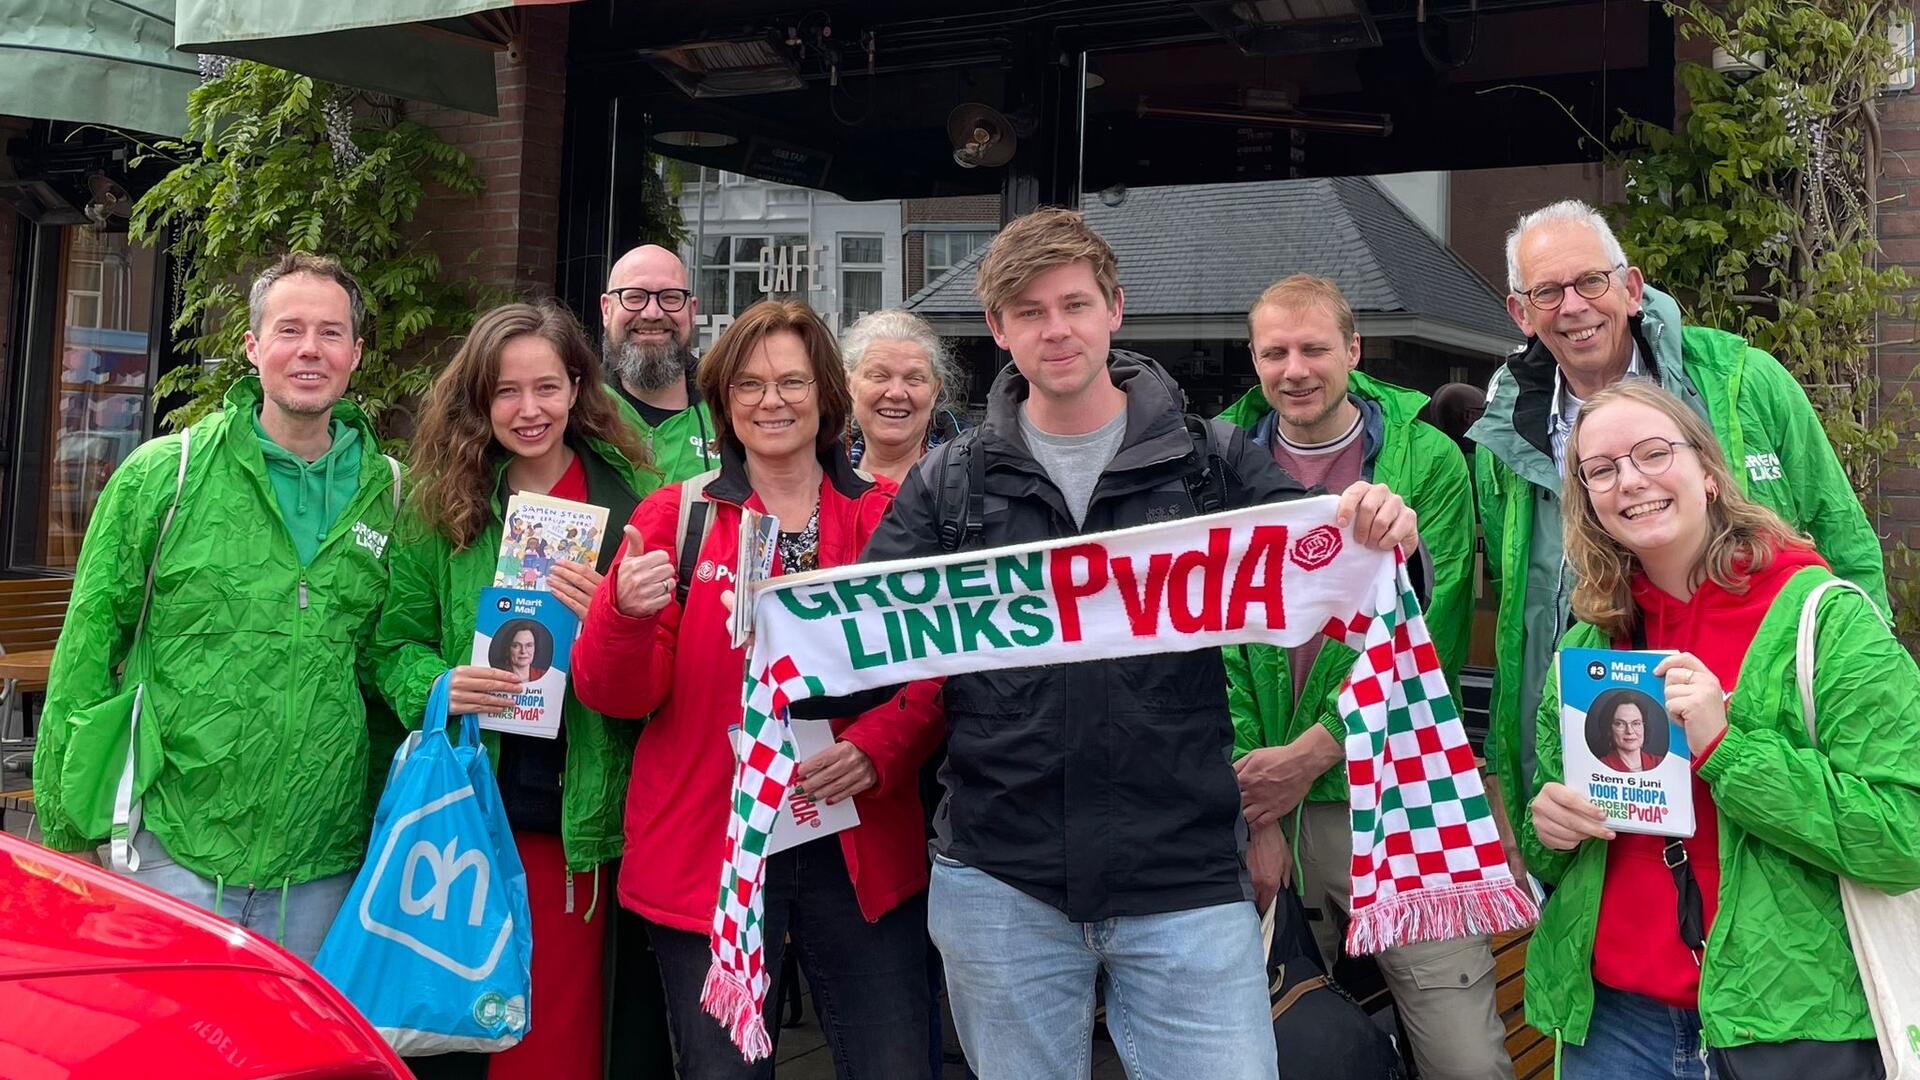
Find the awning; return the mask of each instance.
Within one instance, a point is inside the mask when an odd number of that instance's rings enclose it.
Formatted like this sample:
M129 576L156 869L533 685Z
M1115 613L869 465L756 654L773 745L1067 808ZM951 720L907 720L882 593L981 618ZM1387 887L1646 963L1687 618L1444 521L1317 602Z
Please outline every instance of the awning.
M0 113L34 118L100 124L147 133L177 135L185 131L188 93L200 83L196 58L173 47L175 0L0 0Z
M512 8L573 2L569 0L191 0L178 0L178 23L174 40L180 49L256 60L331 82L480 113L497 114L494 55L515 33Z

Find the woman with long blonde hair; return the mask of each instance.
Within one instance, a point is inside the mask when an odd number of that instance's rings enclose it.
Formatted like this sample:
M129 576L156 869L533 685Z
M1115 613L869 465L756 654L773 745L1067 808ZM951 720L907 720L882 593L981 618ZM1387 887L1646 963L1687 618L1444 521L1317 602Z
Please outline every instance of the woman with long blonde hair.
M402 721L418 725L435 679L450 669L450 715L500 712L529 684L519 672L471 663L478 598L497 573L505 504L515 491L542 494L608 508L610 521L622 521L658 483L647 452L605 388L597 356L570 312L550 302L506 304L481 314L451 362L437 377L412 440L411 480L400 537L390 560L390 586L372 647L377 685ZM530 1033L519 1045L498 1055L445 1055L420 1064L423 1075L598 1080L602 1071L601 973L607 906L600 870L623 850L620 820L635 726L581 707L570 687L564 696L560 734L554 739L484 732L527 879L533 949ZM582 618L618 545L608 543L595 553L593 567L556 560L547 572L548 589Z
M1564 507L1567 556L1579 578L1572 604L1580 620L1562 646L1668 650L1652 674L1663 681L1667 712L1684 733L1669 748L1690 758L1697 831L1684 840L1613 832L1600 809L1563 783L1558 682L1550 675L1537 723L1540 769L1520 838L1531 870L1554 888L1528 951L1526 1019L1563 1044L1567 1080L1782 1077L1798 1080L1866 1080L1883 1075L1870 1014L1837 893L1843 877L1892 894L1920 887L1920 671L1863 592L1834 588L1817 600L1816 665L1811 675L1818 741L1809 739L1797 689L1796 641L1806 599L1833 575L1809 541L1745 495L1709 428L1678 398L1649 382L1629 379L1587 400L1568 439Z

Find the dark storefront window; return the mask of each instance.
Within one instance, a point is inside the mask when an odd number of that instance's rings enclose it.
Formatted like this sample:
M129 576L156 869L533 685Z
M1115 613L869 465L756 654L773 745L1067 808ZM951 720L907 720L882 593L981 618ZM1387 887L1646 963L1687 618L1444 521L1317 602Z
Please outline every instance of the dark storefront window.
M110 475L152 429L149 418L156 334L164 334L164 320L157 311L156 254L152 249L131 244L124 233L103 232L80 226L43 226L33 231L40 246L30 284L29 327L16 376L20 390L8 565L13 570L70 570L76 564L83 536Z

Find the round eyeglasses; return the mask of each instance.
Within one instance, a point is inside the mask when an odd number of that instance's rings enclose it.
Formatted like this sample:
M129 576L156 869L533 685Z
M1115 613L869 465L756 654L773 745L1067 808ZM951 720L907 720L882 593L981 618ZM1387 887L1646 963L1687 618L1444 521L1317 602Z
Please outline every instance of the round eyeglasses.
M1534 308L1545 311L1557 309L1564 301L1568 287L1587 300L1597 300L1611 288L1613 273L1624 270L1624 266L1617 265L1613 268L1588 271L1569 284L1545 284L1520 292Z
M1576 473L1582 484L1592 493L1603 493L1615 487L1620 479L1621 463L1630 460L1642 476L1651 477L1663 474L1672 467L1676 448L1692 446L1689 442L1668 440L1662 437L1650 437L1633 444L1628 454L1611 457L1600 456L1585 458L1578 463Z
M729 385L734 402L743 406L759 406L771 388L782 403L795 404L806 401L816 380L796 377L789 377L772 382L756 379L742 379Z
M692 295L689 290L682 288L670 288L653 290L637 287L609 289L608 294L617 298L623 308L631 312L643 312L651 301L656 301L662 311L672 313L684 309Z

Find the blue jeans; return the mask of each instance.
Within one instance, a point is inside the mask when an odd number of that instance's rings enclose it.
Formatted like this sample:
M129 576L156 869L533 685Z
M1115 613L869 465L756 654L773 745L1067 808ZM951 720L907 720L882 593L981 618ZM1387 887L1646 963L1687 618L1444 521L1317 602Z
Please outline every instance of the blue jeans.
M829 836L769 857L764 887L765 965L771 980L763 1014L770 1035L778 1042L777 994L783 965L796 953L839 1080L897 1080L925 1075L930 1059L929 991L926 970L925 894L916 894L869 924L860 911L838 838ZM681 1080L771 1080L775 1057L746 1064L721 1025L701 1008L700 993L711 962L709 936L647 923L649 939L658 958Z
M982 1080L1066 1080L1089 1077L1096 983L1104 970L1108 1028L1128 1076L1137 1080L1277 1080L1277 1064L1259 921L1252 904L1244 901L1183 911L1073 923L1060 911L979 870L936 858L929 897L929 930L944 959L950 1003L969 1064Z
M1595 983L1595 1005L1584 1046L1564 1045L1560 1080L1709 1080L1710 1074L1703 1056L1699 1012L1671 1007L1649 997L1617 991Z
M355 870L289 886L228 884L223 887L175 863L148 832L137 835L135 843L142 867L129 878L209 911L278 944L310 965L358 876Z

